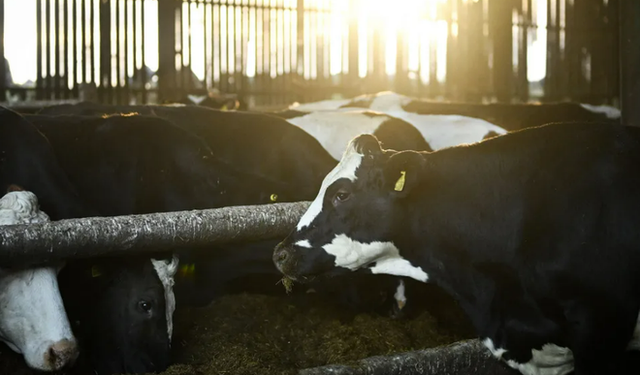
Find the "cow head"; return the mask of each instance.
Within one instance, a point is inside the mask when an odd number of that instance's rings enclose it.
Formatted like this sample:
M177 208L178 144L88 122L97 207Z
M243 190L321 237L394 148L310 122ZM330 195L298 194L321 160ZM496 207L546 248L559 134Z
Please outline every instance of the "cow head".
M152 259L142 256L128 256L124 258L113 258L78 262L70 265L61 276L61 286L70 318L76 325L77 334L81 339L82 350L88 354L83 364L98 374L133 373L143 373L164 371L169 365L172 328L172 316L175 309L175 300L173 292L173 278L177 270L177 258L164 259Z
M16 352L23 355L28 366L43 371L54 371L74 362L78 354L77 344L69 323L58 287L57 274L61 267L50 267L23 269L0 269L0 339ZM29 224L49 221L48 215L39 209L38 200L33 192L23 190L20 186L10 184L7 194L0 198L0 225Z
M394 241L400 237L407 220L401 220L411 202L410 198L420 180L421 171L426 165L424 154L411 151L398 152L391 150L382 150L377 139L371 135L361 135L350 142L339 164L325 177L317 196L292 233L276 247L273 257L276 267L284 274L295 280L309 281L318 276L331 275L367 268L371 272L411 277L421 281L427 281L427 275L421 268L413 265L402 256Z

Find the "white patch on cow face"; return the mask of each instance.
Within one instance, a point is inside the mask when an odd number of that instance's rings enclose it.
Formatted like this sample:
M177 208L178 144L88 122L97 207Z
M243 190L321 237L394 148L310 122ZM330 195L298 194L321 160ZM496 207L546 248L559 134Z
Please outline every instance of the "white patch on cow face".
M391 117L382 114L373 117L365 114L368 111L349 109L348 111L340 110L336 111L314 112L303 116L287 119L288 122L299 127L312 136L328 151L331 156L337 160L342 156L350 140L361 134L373 134L378 127Z
M163 286L166 305L165 309L166 313L167 328L169 341L171 342L173 325L172 322L176 305L174 291L173 293L174 277L178 268L179 261L178 257L174 255L170 261L151 259L154 268Z
M621 111L615 107L604 105L596 106L598 105L582 104L579 105L590 112L604 114L607 118L612 119L619 119L621 116Z
M422 135L434 151L443 148L474 143L482 141L484 137L492 131L500 135L507 133L507 130L481 119L457 115L425 115L399 110L401 111L385 111L389 115L403 120L414 126Z
M398 287L397 286L396 291L394 294L394 298L399 309L402 310L406 304L407 299L406 298L404 281L400 279Z
M66 364L75 360L78 354L76 341L73 335L58 287L57 276L57 269L53 267L47 267L14 271L3 271L0 277L0 339L16 352L23 354L26 362L30 367L44 371L51 371L59 369ZM49 358L49 352L52 347L56 348L56 353L59 358Z
M329 186L339 179L346 178L353 182L356 178L355 172L361 163L363 156L355 150L352 140L347 147L341 160L335 168L326 176L321 185L318 195L309 207L297 225L297 229L298 231L311 224L316 217L320 214L326 191Z
M335 256L335 266L346 268L352 270L356 270L375 262L375 266L369 268L373 274L386 274L410 277L423 282L428 281L428 275L419 267L414 266L408 261L400 256L398 248L391 242L382 242L376 241L369 243L363 243L354 240L343 234L340 234L335 236L331 243L321 246L327 253Z
M294 245L299 247L308 248L313 248L308 240L299 240L301 241L297 241Z
M72 333L59 290L57 279L60 266L26 269L17 271L0 269L0 339L16 352L23 354L26 362L30 367L44 371L54 371L75 360L78 354L76 341ZM49 221L49 216L39 210L38 200L31 191L12 191L0 198L0 225L29 224ZM51 356L52 351L55 355Z
M294 103L287 108L290 109L299 111L304 112L311 112L329 110L334 110L339 108L344 105L348 104L352 99L341 99L339 100L325 100L316 102L300 104L301 103Z

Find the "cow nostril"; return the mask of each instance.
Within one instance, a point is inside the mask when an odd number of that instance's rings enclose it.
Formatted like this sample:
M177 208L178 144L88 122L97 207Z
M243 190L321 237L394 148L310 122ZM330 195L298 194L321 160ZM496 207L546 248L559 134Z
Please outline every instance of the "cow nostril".
M63 339L49 347L45 355L45 361L49 364L50 368L54 370L58 370L62 368L66 365L74 363L77 357L78 352L77 345L73 340Z

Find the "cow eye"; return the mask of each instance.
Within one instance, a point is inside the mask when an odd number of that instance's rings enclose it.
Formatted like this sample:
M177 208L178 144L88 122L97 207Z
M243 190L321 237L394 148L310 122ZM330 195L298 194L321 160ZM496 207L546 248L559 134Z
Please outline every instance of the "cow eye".
M150 302L142 300L142 301L139 302L139 307L143 310L141 311L147 312L151 311L152 307L152 305Z
M346 201L350 198L351 194L350 192L344 190L340 190L335 194L334 199L334 204L336 204L341 203Z

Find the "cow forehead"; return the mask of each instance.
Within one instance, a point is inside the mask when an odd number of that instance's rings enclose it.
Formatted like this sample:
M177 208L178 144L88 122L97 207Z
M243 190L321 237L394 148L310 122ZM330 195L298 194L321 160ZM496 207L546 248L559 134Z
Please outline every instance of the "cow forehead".
M363 154L357 152L352 140L349 144L340 161L333 170L329 172L323 181L317 196L299 222L297 226L297 231L311 224L315 218L319 215L322 209L322 205L326 191L333 183L339 179L346 178L353 182L357 179L356 175L356 171L362 162Z

